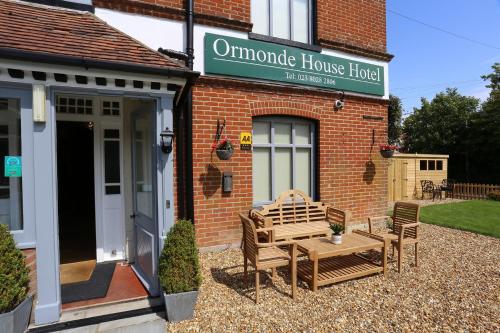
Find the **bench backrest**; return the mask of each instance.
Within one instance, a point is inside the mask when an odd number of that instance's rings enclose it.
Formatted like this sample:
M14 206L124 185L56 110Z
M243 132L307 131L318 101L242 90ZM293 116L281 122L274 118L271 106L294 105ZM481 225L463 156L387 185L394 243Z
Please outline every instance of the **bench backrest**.
M262 206L261 210L253 209L250 214L254 218L267 218L272 220L273 225L291 223L305 223L319 221L325 221L327 206L320 202L315 202L302 191L298 190L291 190L281 193L280 196L271 204Z

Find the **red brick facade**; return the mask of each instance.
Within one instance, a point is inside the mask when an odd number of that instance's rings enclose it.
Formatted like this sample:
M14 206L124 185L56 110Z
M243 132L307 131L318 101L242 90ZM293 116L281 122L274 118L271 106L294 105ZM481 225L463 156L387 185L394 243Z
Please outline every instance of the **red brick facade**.
M30 279L29 287L29 291L30 295L35 295L37 290L36 266L36 250L34 249L26 249L22 251L25 257L25 262L30 271L29 277Z
M256 116L267 116L276 115L307 118L316 122L319 147L317 159L320 168L317 181L321 201L351 211L353 222L360 221L370 215L382 215L386 210L387 172L386 161L382 159L378 151L378 146L387 141L387 105L382 101L351 96L346 97L346 106L342 110L334 111L333 103L338 94L313 91L309 89L290 89L270 86L258 87L251 84L236 84L232 81L202 79L194 90L193 127L194 200L196 228L199 245L203 247L216 245L237 243L241 238L240 223L237 214L248 211L252 206L252 151L241 151L237 144L233 157L228 161L221 161L210 151L217 120L226 120L227 135L238 144L240 132L252 130L252 118ZM221 176L223 171L233 171L233 192L228 194L221 192ZM363 115L383 117L383 121L363 119ZM375 143L371 142L375 129Z

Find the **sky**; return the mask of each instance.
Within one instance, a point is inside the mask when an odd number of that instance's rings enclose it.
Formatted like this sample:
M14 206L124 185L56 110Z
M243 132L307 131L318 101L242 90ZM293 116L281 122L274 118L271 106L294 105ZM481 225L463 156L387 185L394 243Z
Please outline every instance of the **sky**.
M484 101L490 93L480 76L492 72L491 66L496 62L500 62L500 0L421 0L417 1L397 0L387 0L387 51L395 56L389 66L390 92L402 99L405 116L412 112L414 107L421 107L420 97L426 97L429 101L438 93L449 87L456 87L461 94L479 98ZM401 15L447 31L465 38L461 39L406 18ZM464 39L471 39L477 42L472 42Z

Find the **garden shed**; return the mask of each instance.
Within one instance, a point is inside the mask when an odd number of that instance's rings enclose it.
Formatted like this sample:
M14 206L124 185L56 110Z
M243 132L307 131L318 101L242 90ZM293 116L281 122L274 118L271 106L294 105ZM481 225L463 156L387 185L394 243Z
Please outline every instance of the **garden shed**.
M422 192L420 180L430 180L437 184L441 184L442 180L448 178L448 161L449 155L423 154L412 154L396 153L389 159L388 168L388 201L407 200L421 198Z

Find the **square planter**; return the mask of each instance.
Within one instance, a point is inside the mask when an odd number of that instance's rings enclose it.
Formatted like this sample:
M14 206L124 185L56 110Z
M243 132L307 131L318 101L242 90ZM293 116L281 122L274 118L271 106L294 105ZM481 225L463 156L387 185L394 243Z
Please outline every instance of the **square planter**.
M192 292L187 292L172 294L167 294L163 293L165 303L167 320L171 322L175 322L192 319L194 315L194 310L196 303L198 295L198 291L190 291Z
M28 326L32 307L32 296L29 296L13 310L11 312L0 314L0 332L5 333L23 333Z

